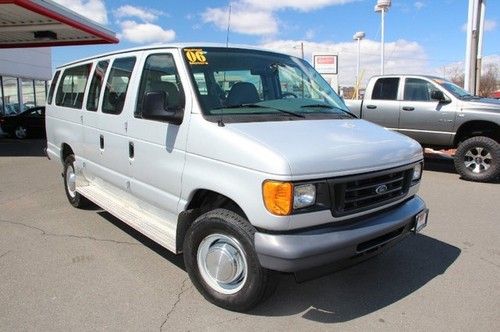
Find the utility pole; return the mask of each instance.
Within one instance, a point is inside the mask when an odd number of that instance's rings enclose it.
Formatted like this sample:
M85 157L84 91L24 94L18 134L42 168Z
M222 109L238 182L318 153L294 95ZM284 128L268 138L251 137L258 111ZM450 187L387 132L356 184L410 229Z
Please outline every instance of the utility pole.
M482 42L484 26L484 17L486 6L485 4L486 0L469 0L468 12L467 35L467 39L465 61L464 84L464 89L473 94L478 94L481 68L482 46Z

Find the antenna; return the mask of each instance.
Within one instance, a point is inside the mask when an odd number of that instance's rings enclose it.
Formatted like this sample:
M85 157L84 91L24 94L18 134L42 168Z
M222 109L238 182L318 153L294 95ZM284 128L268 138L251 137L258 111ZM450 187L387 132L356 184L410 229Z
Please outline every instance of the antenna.
M229 6L228 15L227 28L226 43L226 47L228 47L229 39L230 27L231 11L232 7L230 3Z
M229 2L228 15L227 27L226 42L226 48L228 48L229 40L230 27L231 11L232 8L230 3ZM220 117L218 122L218 126L220 127L224 127L225 126L223 120L223 109L220 109ZM224 70L224 79L223 77L224 83L226 80L226 73Z

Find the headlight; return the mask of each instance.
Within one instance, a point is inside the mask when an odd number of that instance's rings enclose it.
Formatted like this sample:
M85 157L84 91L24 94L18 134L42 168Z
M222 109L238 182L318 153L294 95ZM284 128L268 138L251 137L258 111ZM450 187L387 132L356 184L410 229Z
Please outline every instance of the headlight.
M292 214L293 210L299 209L312 206L316 204L316 184L301 184L295 185L290 182L286 182L270 180L266 180L263 184L263 198L266 209L270 212L275 215L283 216Z
M294 187L294 195L293 208L298 209L310 206L315 204L316 200L316 186L312 184L306 184L304 185L298 185Z
M420 180L422 173L422 163L418 163L420 164L415 165L413 169L412 180L412 182L416 182Z

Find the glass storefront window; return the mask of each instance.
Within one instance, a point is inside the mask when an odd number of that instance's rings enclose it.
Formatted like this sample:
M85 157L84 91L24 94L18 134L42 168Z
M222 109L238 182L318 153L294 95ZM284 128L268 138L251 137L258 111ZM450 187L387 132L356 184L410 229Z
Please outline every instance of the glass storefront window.
M46 82L44 81L36 80L34 81L35 85L35 98L36 106L45 106L46 100Z
M6 115L18 113L20 110L18 88L18 79L14 77L3 76L2 78L4 98L4 110Z
M35 99L35 94L34 89L33 80L26 79L22 79L22 93L23 109L25 110L36 106Z

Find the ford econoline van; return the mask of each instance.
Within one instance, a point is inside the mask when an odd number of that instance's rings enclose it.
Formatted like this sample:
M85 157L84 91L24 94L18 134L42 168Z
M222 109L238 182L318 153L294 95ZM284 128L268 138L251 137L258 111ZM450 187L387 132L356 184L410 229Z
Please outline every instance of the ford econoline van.
M174 253L184 255L185 267L193 283L206 299L221 307L239 311L249 310L272 291L278 272L302 273L341 262L356 262L375 255L412 232L417 232L426 225L428 211L423 200L417 196L422 170L423 156L421 147L416 141L354 117L329 85L306 61L292 56L249 48L230 48L212 45L167 45L116 52L85 59L59 67L54 74L47 101L47 156L62 163L65 192L70 203L77 208L93 202Z

